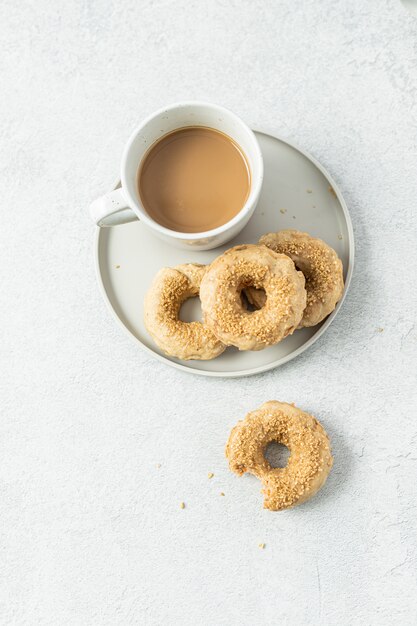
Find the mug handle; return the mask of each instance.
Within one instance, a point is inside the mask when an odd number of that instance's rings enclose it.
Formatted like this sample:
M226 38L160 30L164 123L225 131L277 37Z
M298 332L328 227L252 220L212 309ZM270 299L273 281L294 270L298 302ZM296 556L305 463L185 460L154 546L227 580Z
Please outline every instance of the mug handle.
M100 227L107 227L132 222L138 220L138 218L132 209L128 206L127 201L123 193L122 187L117 189L102 196L92 202L89 209L90 215L94 222Z

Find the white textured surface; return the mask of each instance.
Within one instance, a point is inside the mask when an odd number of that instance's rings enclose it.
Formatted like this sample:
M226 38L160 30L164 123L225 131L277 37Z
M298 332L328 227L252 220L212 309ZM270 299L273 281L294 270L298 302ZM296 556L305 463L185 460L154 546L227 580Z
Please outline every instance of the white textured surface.
M2 199L1 249L2 300L1 317L0 527L2 536L0 621L4 624L145 624L252 626L260 624L415 624L417 619L416 477L417 473L416 366L416 138L417 110L416 22L396 0L170 1L5 1L0 6L1 70L2 77L0 163ZM311 152L333 173L350 205L357 242L357 265L351 291L341 312L325 336L301 358L269 374L245 380L204 380L174 371L142 354L115 324L101 300L95 282L92 251L93 228L85 211L90 200L109 187L116 175L123 143L139 119L164 103L187 98L208 99L230 107L252 124L292 138ZM313 501L292 511L275 514L262 509L258 482L250 477L236 478L227 468L222 451L231 425L249 410L272 398L295 403L320 417L333 441L335 465L326 487Z

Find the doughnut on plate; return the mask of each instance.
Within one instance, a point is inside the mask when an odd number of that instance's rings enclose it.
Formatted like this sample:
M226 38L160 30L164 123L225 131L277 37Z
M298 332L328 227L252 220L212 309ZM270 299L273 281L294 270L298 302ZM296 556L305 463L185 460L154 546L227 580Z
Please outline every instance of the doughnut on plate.
M290 142L262 132L256 132L264 158L265 176L260 202L250 222L238 236L224 246L210 251L190 251L175 249L154 236L139 222L108 228L97 228L95 240L96 273L100 289L105 301L119 325L125 329L138 346L166 364L190 373L207 376L236 377L252 375L278 367L299 355L314 343L327 329L339 311L348 290L353 268L354 246L352 225L346 204L334 180L314 158ZM307 232L323 240L335 249L343 263L345 288L343 296L333 313L317 326L298 330L278 344L257 352L242 352L230 347L218 358L208 361L183 361L164 355L146 332L143 319L143 307L144 297L156 273L163 267L191 263L207 264L226 249L242 243L256 243L263 234L283 229L295 229ZM185 321L198 320L201 313L199 303L194 299L185 303L180 316Z

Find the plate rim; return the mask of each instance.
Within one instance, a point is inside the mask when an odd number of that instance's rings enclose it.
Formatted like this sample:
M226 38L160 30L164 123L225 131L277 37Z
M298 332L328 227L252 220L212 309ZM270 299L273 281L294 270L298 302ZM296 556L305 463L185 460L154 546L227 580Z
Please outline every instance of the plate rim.
M187 373L202 376L217 378L241 378L256 375L276 368L296 358L310 347L323 335L335 318L344 302L350 286L353 272L355 251L353 225L346 202L336 181L323 165L309 152L299 147L296 143L289 139L285 139L274 133L256 128L251 129L257 134L263 134L290 146L312 162L323 175L332 187L341 206L346 223L348 234L349 261L346 276L343 294L335 309L327 318L315 334L303 344L293 352L271 363L244 370L236 370L221 372L198 369L172 361L168 357L159 354L144 344L122 321L113 307L105 287L100 269L100 234L102 229L97 225L94 240L94 250L95 272L101 294L112 316L136 344L147 353L161 362ZM111 188L115 189L120 182L118 177Z

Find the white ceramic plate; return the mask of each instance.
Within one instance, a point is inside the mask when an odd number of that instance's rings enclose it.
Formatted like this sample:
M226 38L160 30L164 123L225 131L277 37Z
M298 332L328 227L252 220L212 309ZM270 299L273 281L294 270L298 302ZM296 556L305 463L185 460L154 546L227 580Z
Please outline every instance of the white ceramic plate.
M256 132L264 158L265 179L259 204L250 222L237 238L221 248L205 252L189 252L173 248L156 238L139 222L108 228L97 228L95 243L97 277L104 298L116 319L140 346L160 360L184 371L206 376L237 377L251 375L272 369L299 355L316 341L328 327L342 304L343 298L333 313L321 325L297 331L280 343L258 352L242 352L230 347L219 358L209 361L182 361L164 355L147 333L143 321L143 300L154 276L161 267L172 266L187 262L209 263L224 250L240 243L256 243L263 233L290 228L305 231L324 240L335 249L343 262L345 283L344 298L348 289L352 273L354 253L353 231L347 207L333 179L315 159L289 142L261 132ZM181 317L187 321L198 318L199 303L195 299L184 304Z

